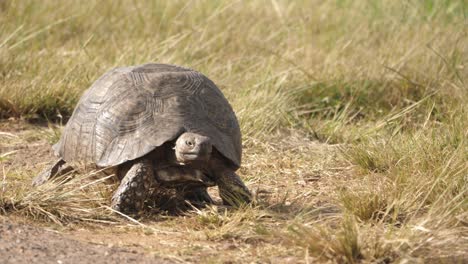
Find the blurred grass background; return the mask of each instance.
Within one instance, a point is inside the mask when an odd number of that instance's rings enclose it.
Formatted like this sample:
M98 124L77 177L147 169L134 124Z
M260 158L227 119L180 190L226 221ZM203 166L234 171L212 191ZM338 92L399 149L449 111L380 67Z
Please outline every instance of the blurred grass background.
M353 216L342 221L344 239L375 230L385 234L383 226L389 223L409 229L423 222L425 230L440 230L439 245L450 245L453 233L467 232L468 124L467 52L468 46L467 8L465 0L383 1L360 0L312 1L126 1L4 1L0 2L0 117L33 120L66 121L83 91L104 72L113 67L154 62L177 64L193 68L207 75L222 89L239 117L247 149L253 149L261 142L270 142L272 134L298 130L305 138L339 146L346 161L357 169L350 180L349 188L336 190L335 202L344 208L343 214ZM352 263L363 259L374 260L381 254L390 254L386 246L370 257L353 246L354 240L339 240L341 244L332 244L328 239L334 228L326 225L320 232L299 223L298 235L308 234L309 238L299 237L295 243L309 248L312 255L317 248L311 246L319 240L318 252L332 252L326 256ZM416 236L408 230L406 239L418 245L427 237ZM262 175L250 174L250 181L260 180Z
M85 4L74 1L2 1L0 5L1 58L0 115L4 117L45 118L53 121L59 114L65 117L70 115L80 95L96 78L112 67L157 62L185 65L199 70L214 80L224 91L242 117L244 128L286 125L291 123L312 122L317 118L332 119L344 114L355 119L374 120L398 109L402 109L430 95L428 104L435 103L431 115L435 118L447 118L447 114L466 102L466 29L466 8L463 1L344 1L231 1L89 1Z

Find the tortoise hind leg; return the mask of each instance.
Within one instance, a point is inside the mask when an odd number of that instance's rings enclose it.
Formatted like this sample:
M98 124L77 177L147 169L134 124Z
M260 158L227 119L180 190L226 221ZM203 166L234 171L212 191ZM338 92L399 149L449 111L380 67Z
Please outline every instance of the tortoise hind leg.
M149 191L154 182L153 169L151 162L146 159L140 159L133 162L123 178L117 190L114 194L111 201L111 206L113 209L125 214L134 214L143 209L144 203L149 193Z
M43 184L49 180L65 174L73 170L73 168L67 164L66 163L63 159L58 159L52 166L45 170L35 177L32 181L32 185L34 186L38 186Z

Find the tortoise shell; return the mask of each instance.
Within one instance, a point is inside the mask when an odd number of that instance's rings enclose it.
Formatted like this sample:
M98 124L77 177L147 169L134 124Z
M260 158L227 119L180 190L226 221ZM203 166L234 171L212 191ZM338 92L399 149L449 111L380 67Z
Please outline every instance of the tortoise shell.
M147 64L138 66L121 67L110 70L93 83L81 98L65 128L59 141L53 147L57 155L67 162L93 163L100 167L115 166L143 156L165 143L175 139L184 132L195 132L210 137L215 148L237 169L241 163L241 134L238 122L232 108L218 87L204 75L194 70L174 65L158 64Z

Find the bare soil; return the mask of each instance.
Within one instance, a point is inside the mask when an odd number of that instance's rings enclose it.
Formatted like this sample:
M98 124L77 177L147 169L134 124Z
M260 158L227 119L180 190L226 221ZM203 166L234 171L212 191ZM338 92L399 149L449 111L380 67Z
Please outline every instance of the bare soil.
M171 263L170 261L138 252L137 250L128 248L96 244L79 241L66 237L51 230L25 225L14 223L7 219L2 219L0 222L0 247L1 263Z

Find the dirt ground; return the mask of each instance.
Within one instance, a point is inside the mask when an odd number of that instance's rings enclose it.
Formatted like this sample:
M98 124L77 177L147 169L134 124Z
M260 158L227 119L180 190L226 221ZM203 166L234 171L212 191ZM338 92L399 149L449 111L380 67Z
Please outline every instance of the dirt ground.
M60 234L54 231L27 225L13 223L8 219L0 219L0 247L1 263L87 263L173 263L173 262L143 253L133 249L108 245L103 245L75 240Z

